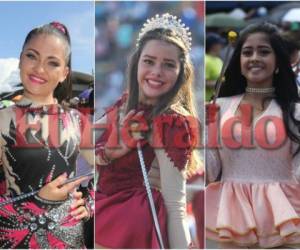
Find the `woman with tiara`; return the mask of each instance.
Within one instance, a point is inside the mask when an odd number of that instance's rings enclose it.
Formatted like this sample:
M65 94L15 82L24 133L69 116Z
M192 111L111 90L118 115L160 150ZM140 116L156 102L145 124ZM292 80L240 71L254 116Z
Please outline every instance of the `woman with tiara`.
M96 142L96 152L100 162L98 166L99 178L97 186L95 215L96 219L95 241L98 247L113 248L183 248L188 248L191 242L186 220L186 178L197 170L201 164L193 149L195 145L196 138L194 122L196 117L193 103L192 86L194 74L189 54L191 47L191 35L181 22L176 17L169 14L157 15L146 23L139 34L137 44L129 62L127 76L127 92L111 107L107 111L99 122L104 124L108 127ZM142 121L144 133L134 132L132 136L142 144L142 153L151 184L151 189L158 219L163 246L159 242L148 201L143 177L140 165L141 164L135 144L130 143L124 132L129 129L140 130L128 125L133 121ZM114 147L113 142L120 132L121 136L119 145ZM114 117L120 115L120 129L114 123Z

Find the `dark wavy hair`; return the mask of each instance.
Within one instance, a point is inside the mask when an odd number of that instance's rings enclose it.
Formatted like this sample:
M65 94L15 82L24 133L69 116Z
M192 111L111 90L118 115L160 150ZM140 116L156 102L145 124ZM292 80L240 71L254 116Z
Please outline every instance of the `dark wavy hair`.
M66 26L58 22L51 22L51 23L32 29L27 35L23 44L22 51L23 51L25 46L35 37L39 35L44 34L54 35L58 37L64 41L65 43L66 64L69 68L69 72L65 80L56 87L54 91L54 97L57 98L58 102L62 102L64 100L69 100L72 96L72 92L71 71L72 71L71 64L71 41L70 36L68 30Z
M295 119L294 115L295 109L295 105L299 100L295 74L292 69L290 62L289 55L287 51L286 44L280 35L278 28L274 25L266 22L263 23L253 24L242 30L238 39L231 59L225 72L225 80L221 87L219 97L227 97L244 93L247 85L246 78L241 73L240 60L242 47L246 40L251 34L258 33L264 33L268 38L271 46L274 51L276 58L276 66L279 71L273 77L273 85L275 88L275 99L281 108L286 131L288 136L291 140L300 144L300 138L296 133L292 131L289 121L293 121L291 122L299 128L300 122Z

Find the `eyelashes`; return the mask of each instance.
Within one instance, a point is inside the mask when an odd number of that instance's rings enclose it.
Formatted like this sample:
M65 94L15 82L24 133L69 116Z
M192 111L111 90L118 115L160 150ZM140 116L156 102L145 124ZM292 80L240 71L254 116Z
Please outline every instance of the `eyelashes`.
M172 69L176 68L176 65L173 63L168 62L164 62L163 65L163 67L167 68ZM155 61L154 61L150 59L145 59L144 58L143 63L145 63L145 64L150 66L155 65Z
M32 53L26 53L25 56L30 59L34 59L32 60L36 59L36 56Z
M152 60L148 59L144 59L143 62L148 65L153 65L154 63Z
M25 53L25 56L29 59L34 61L38 59L36 55L34 53L28 52L29 53ZM59 67L61 64L58 62L53 60L49 60L47 63L47 65L51 66L52 67Z
M267 56L272 53L272 51L268 49L261 49L263 50L258 50L257 53L259 56ZM253 50L243 50L241 53L242 55L246 57L250 57L254 55L253 54L256 52Z
M57 62L51 61L47 63L49 64L49 65L54 67L58 67L61 65Z

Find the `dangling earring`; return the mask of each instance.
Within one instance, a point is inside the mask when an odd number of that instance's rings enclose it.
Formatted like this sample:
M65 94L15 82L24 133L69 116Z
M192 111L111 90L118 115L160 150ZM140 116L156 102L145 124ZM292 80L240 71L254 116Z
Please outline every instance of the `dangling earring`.
M275 74L278 74L279 72L279 68L276 68L275 70Z

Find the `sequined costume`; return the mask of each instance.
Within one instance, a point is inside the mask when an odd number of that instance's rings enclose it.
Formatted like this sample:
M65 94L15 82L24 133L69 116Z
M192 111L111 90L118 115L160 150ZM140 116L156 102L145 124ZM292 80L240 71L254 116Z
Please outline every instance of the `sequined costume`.
M299 152L294 158L293 156L298 146L288 138L279 147L268 149L260 144L259 140L264 139L262 135L253 139L253 147L232 148L224 144L229 137L224 133L224 123L234 117L244 95L239 95L233 97L221 98L217 101L220 107L220 126L223 138L221 146L218 150L207 149L206 162L207 177L210 182L206 190L206 238L225 243L233 243L242 247L269 248L300 243L300 186L297 171L299 171L300 159ZM253 122L253 130L266 118L273 118L282 123L282 110L273 98L268 106ZM278 136L277 132L279 123L277 121L277 127L271 123L267 125L265 132L270 144L275 143ZM232 131L236 141L241 141L242 136L252 131L250 127L241 128L241 124L237 122ZM296 106L296 118L300 120L300 108ZM220 182L215 182L221 170L222 176Z
M95 242L101 246L111 248L159 248L159 243L156 234L148 202L137 152L135 149L108 164L101 160L101 151L106 143L112 129L111 123L96 143L96 150L100 163L98 166L99 176L95 201L95 216L96 220L95 231ZM150 146L149 139L142 149L147 169L150 179L159 181L159 185L162 189L153 188L152 191L165 248L187 248L190 243L190 238L185 219L186 214L185 187L185 182L184 173L191 154L191 146L186 146L181 148L175 147L173 139L177 136L184 136L188 141L190 133L186 117L169 108L168 114L162 116L170 118L171 122L158 133L163 138L166 143L164 148L156 149ZM109 123L107 118L110 112L114 112L115 109L120 109L121 116L124 110L126 95L113 106L110 108L100 123ZM150 113L151 107L140 105L139 110L145 111L145 118Z
M16 105L0 110L0 149L1 161L0 176L1 180L0 189L0 248L22 248L26 249L47 248L85 248L83 240L83 220L77 220L70 215L70 206L73 202L70 197L65 201L50 201L42 199L37 195L2 206L3 202L38 189L66 171L69 177L76 175L76 159L79 152L80 132L79 112L72 110L65 110L59 105L40 106L23 97ZM24 134L24 128L29 124L36 124L41 123L40 129L29 128ZM55 145L55 140L53 136L55 127L59 133L58 145ZM93 153L85 150L85 154L90 154L89 159Z

